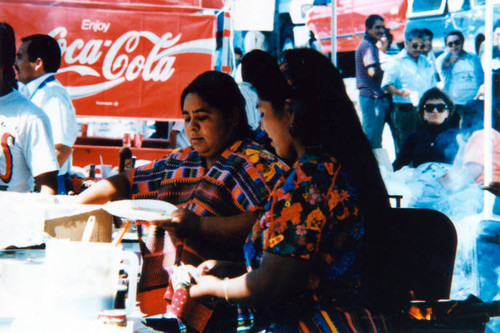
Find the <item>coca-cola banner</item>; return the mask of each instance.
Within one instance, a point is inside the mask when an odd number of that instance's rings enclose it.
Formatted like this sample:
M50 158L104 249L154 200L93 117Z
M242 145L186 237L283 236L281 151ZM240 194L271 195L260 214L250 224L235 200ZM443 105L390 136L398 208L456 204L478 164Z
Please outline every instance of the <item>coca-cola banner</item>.
M216 19L214 15L207 15L156 10L152 11L137 11L112 8L96 8L18 3L0 1L0 21L7 22L13 26L19 44L21 37L36 33L49 34L59 41L62 51L62 65L56 77L67 87L79 116L112 116L166 120L181 118L179 99L183 88L200 73L213 68L213 59L215 51L215 39Z
M1 0L0 4L7 3L15 3L34 4L51 5L94 8L94 9L117 8L136 10L140 10L185 11L187 12L198 11L204 8L221 8L224 4L224 0L26 0L22 1L16 0Z

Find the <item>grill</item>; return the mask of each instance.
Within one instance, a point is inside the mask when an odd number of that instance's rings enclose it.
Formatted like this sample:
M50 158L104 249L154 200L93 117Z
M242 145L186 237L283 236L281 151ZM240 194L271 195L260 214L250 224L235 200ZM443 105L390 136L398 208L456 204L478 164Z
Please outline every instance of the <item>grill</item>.
M464 332L476 333L485 332L486 325L490 320L490 318L500 316L500 301L488 302L483 302L475 296L471 295L466 300L460 301L448 301L426 302L421 301L411 302L401 315L392 317L388 320L391 332L406 332L410 333L415 332L437 332L441 333L448 332Z
M412 332L485 332L487 324L491 318L500 316L500 301L484 302L473 294L464 300L449 300L457 245L457 235L454 225L447 216L437 211L427 209L393 208L380 219L376 227L367 226L366 259L362 279L367 307L384 318L389 332L405 333ZM482 229L487 236L479 238L478 251L485 247L484 239L498 241L499 222L495 222L493 228L491 224L483 224ZM491 266L486 269L494 270Z

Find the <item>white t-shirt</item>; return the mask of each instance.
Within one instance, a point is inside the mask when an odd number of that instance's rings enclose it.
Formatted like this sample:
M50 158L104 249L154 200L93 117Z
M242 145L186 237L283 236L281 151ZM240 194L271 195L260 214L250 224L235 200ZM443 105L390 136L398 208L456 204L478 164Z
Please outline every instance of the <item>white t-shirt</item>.
M57 171L57 161L52 138L50 121L45 113L24 97L18 91L14 91L0 98L0 142L2 149L0 156L0 189L18 192L30 192L33 188L33 177L48 172Z
M51 122L53 139L55 144L62 144L69 147L72 147L78 135L78 127L76 117L75 110L72 104L71 99L65 88L56 80L53 73L49 73L39 77L31 82L27 83L23 89L23 93L37 106L44 110ZM60 175L69 172L71 165L71 155L58 171Z
M260 112L257 107L258 97L254 87L248 82L243 82L238 84L240 91L245 99L246 104L245 106L247 118L248 123L252 129L252 130L256 130L260 125L261 119Z

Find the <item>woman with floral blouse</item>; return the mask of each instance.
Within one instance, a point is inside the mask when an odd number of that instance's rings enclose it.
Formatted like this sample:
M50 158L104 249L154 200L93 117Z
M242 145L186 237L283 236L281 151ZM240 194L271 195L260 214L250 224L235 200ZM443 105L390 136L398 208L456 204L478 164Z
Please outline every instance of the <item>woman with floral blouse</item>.
M215 296L232 303L250 304L254 309L255 329L267 332L370 332L378 330L370 312L361 306L360 287L361 263L365 233L389 207L386 191L369 144L363 132L353 105L348 97L340 74L327 58L312 49L286 50L279 58L277 66L266 71L266 76L255 85L258 92L263 129L267 132L278 155L293 167L283 174L269 197L264 214L255 224L244 247L248 273L230 279L221 274L228 263L213 260L205 262L198 267L201 275L190 289L191 297Z

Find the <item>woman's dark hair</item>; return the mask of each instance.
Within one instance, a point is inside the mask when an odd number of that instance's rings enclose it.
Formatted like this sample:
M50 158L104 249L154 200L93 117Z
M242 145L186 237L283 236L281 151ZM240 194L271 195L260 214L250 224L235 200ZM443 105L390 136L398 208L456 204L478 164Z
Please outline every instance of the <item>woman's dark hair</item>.
M275 66L276 62L276 58L267 52L259 49L254 49L244 55L241 61L241 76L243 81L248 82L254 85L255 81L264 75L266 75L266 69L270 66Z
M273 109L278 115L283 114L288 109L294 114L294 120L289 132L305 146L320 146L339 161L351 178L353 187L359 191L360 214L363 218L366 231L363 246L363 262L360 273L362 301L369 306L373 301L370 297L370 290L380 284L378 271L387 257L380 239L385 239L392 230L389 226L389 217L390 205L387 191L370 144L364 133L354 106L347 94L342 76L328 58L313 49L294 49L285 51L279 58L278 65L268 69L268 76L254 84L260 98L271 102ZM291 108L283 108L288 99Z
M245 108L245 100L240 91L238 86L234 80L230 75L221 72L213 71L208 71L201 74L192 81L182 92L180 103L181 109L183 109L186 96L191 93L199 95L202 99L212 107L219 109L225 117L225 119L231 119L237 116L239 121L235 132L237 136L236 139L249 138L254 138L254 133L248 124Z
M454 111L454 104L452 100L448 97L448 95L438 88L434 87L426 91L422 96L419 102L417 109L419 113L423 120L424 112L424 107L427 102L428 101L432 99L442 99L445 103L449 112L449 116L447 117L449 118L444 121L448 121L451 117Z
M283 107L286 99L290 99L290 108L294 116L293 126L290 130L292 135L298 139L305 147L315 147L320 146L338 160L350 175L356 188L360 191L361 212L367 221L379 218L389 206L388 195L375 158L370 145L363 131L356 111L346 92L345 86L341 75L329 59L317 51L310 49L294 49L283 52L278 61L278 65L268 69L268 76L254 85L260 98L271 102L275 113L282 114L286 111Z
M3 69L3 84L4 86L0 88L4 91L12 89L17 89L16 75L13 67L15 60L16 55L15 36L13 28L8 24L0 21L0 65Z

